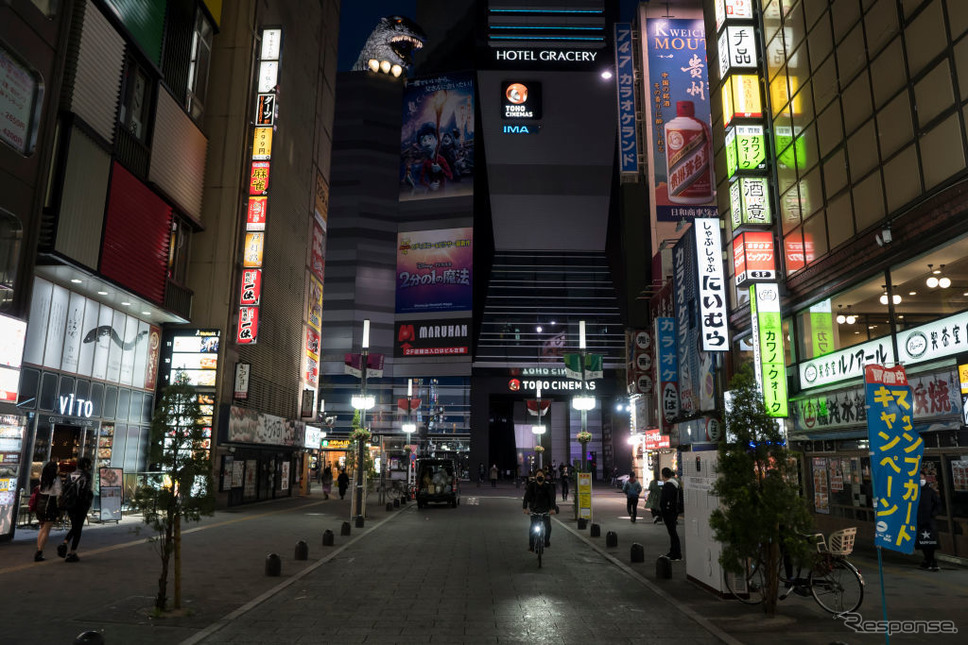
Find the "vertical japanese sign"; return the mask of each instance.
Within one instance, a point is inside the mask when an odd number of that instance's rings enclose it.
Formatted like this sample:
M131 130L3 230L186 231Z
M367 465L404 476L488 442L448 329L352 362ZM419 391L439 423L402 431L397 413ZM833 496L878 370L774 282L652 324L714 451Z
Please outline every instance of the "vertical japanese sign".
M618 128L620 172L624 176L633 178L638 176L638 152L637 137L633 57L632 50L632 29L630 23L615 23L616 73L618 100Z
M578 492L579 510L578 517L584 519L591 519L592 515L591 509L592 473L583 472L578 474ZM582 461L586 460L587 455L582 454Z
M670 317L656 317L655 322L655 330L657 361L657 375L659 386L657 392L659 399L660 422L663 428L667 433L679 413L678 367L675 318Z
M244 221L242 262L243 266L239 291L239 311L237 323L236 340L237 344L253 344L257 342L259 325L259 309L261 305L262 269L264 260L265 238L269 209L268 193L272 151L272 138L276 122L278 81L282 34L280 29L263 29L261 35L260 60L257 75L258 94L254 108L254 126L249 173L248 199Z
M717 216L710 130L710 100L707 70L705 29L701 15L688 19L648 18L644 3L640 8L640 23L646 25L642 39L643 59L648 67L642 102L648 113L650 192L654 220L665 221Z
M913 428L912 392L903 367L886 368L880 365L867 365L865 369L866 402L868 410L867 419L876 515L875 530L875 546L910 554L914 550L920 489L919 473L924 450L923 440Z
M698 383L699 367L699 348L698 299L695 248L692 233L687 233L677 242L673 250L673 287L678 376L679 410L683 416L688 417L699 411Z
M728 351L726 298L720 227L720 220L711 218L695 218L694 227L699 285L699 305L701 342L703 351Z
M777 283L759 283L750 287L750 299L752 332L754 343L754 367L757 381L760 385L764 401L769 414L774 417L788 417L787 381L786 377L782 330L779 290Z

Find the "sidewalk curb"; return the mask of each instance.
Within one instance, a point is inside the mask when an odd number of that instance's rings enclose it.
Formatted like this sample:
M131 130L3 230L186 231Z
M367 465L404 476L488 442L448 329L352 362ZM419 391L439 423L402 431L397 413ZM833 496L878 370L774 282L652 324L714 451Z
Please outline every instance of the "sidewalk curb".
M728 645L744 645L744 643L730 635L690 608L676 603L674 599L662 588L649 580L576 530L555 517L557 524L577 537L625 573L644 586L688 618ZM186 642L181 645L188 645Z
M234 610L187 639L182 641L177 645L194 645L223 629L236 619L264 602L331 560L361 539L369 535L385 523L402 514L398 512L388 516L373 525L369 530L354 537L316 562L298 572L291 577ZM400 510L409 510L416 507L412 505L405 509Z

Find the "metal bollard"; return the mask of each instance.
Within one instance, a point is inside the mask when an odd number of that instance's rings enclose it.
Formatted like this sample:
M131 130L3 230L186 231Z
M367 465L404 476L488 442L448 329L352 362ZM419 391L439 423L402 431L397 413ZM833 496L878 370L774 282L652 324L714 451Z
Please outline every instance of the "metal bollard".
M399 508L401 505L400 500L399 498L395 498L393 501L393 507L395 508Z
M334 546L334 542L335 540L333 531L327 529L323 532L322 541L322 546Z
M588 525L588 520L584 518L579 518L578 521L578 529L580 530L584 530Z
M358 528L363 528L364 526L364 517L362 516L357 516L355 519L355 527Z
M657 558L655 568L657 579L671 579L672 575L672 571L671 560L664 556Z
M618 541L617 534L613 531L608 531L606 534L606 547L617 547Z
M265 565L265 576L276 577L281 576L281 559L279 555L271 553L266 556Z
M343 536L347 536L351 534L351 527L349 522L343 522L341 528L341 535Z
M104 645L105 641L102 633L95 631L85 631L74 638L73 645Z
M601 533L601 528L599 524L593 523L590 528L590 537L600 537Z
M308 559L308 544L304 541L298 541L295 547L294 560L299 561L303 561Z
M391 502L387 502L386 505L386 511L392 511L394 507L392 503Z
M630 556L631 562L636 563L640 563L644 562L644 549L643 545L637 543L633 543L631 547Z

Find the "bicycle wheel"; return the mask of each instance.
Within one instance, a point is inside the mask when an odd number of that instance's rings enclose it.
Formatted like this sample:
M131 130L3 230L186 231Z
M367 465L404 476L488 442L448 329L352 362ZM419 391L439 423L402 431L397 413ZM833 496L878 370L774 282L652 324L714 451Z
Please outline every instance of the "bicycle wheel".
M856 611L862 603L864 590L864 584L861 576L855 567L845 560L834 560L827 571L812 571L809 578L809 582L812 594L817 603L825 610L835 615Z
M535 546L535 551L537 554L538 563L538 567L541 568L542 566L542 558L544 547L543 540L538 540Z
M737 574L724 571L724 579L725 585L730 594L744 604L757 605L763 602L767 586L766 566L761 563L756 559L748 559L743 573Z

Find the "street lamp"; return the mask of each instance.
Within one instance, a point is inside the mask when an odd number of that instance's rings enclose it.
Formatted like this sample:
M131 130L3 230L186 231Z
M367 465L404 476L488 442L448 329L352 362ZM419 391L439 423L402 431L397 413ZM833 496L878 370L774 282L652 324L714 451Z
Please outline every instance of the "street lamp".
M543 469L543 453L544 449L541 443L542 436L546 431L546 427L543 425L532 425L531 430L537 441L537 446L535 450L538 456L538 469Z
M352 407L360 411L361 429L366 430L366 411L375 406L375 397L366 395L370 319L364 319L361 353L361 390L359 395L354 395L351 399ZM364 522L363 495L364 484L363 480L364 474L365 452L366 448L362 440L358 440L358 447L356 477L356 527L362 527Z
M401 425L401 429L407 436L407 445L411 446L412 435L416 430L416 424L412 422L412 414L413 378L408 379L407 408L407 422ZM407 485L409 490L413 483L412 481L413 475L412 461L408 454L407 467Z

